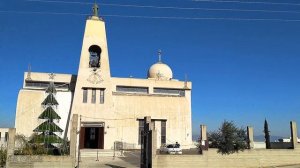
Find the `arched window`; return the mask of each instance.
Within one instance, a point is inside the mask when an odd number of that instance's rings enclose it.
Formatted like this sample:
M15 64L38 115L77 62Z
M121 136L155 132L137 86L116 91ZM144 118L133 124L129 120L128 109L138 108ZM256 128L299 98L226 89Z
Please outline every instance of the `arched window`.
M100 66L101 51L102 51L100 47L96 45L93 45L89 47L90 59L89 63L89 67L94 68L99 68Z

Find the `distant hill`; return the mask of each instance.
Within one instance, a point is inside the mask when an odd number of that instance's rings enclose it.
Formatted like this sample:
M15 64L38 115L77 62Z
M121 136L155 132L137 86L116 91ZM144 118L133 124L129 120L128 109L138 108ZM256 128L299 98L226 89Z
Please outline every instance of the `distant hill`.
M260 142L264 142L265 140L264 135L257 135L259 136L254 136L254 141ZM281 138L283 138L285 137L280 136L271 136L270 138L271 142L275 142L273 141L277 140ZM199 134L195 134L195 136L193 133L192 138L192 140L195 141L197 141L200 136ZM286 136L285 139L286 138L287 138Z
M259 136L254 136L254 141L262 142L266 140L265 139L264 135L257 135ZM275 142L274 141L285 137L279 136L271 136L270 139L271 142Z

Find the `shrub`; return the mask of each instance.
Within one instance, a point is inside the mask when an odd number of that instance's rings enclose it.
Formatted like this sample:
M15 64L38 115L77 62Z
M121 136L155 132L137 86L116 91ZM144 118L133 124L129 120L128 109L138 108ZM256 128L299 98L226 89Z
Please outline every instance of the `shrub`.
M218 153L225 154L231 154L240 151L242 151L248 147L247 142L246 130L244 128L240 128L236 127L234 123L232 121L230 122L225 120L217 131L211 132L208 135L208 139L210 143L210 147L217 148L218 148Z
M6 163L7 154L7 150L2 147L0 149L0 167L4 167Z

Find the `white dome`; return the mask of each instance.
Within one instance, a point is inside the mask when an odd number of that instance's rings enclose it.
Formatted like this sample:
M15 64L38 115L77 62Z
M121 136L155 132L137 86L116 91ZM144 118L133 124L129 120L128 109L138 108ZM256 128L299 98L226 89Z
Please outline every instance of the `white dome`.
M173 78L173 74L171 68L167 65L161 62L159 62L154 64L149 68L148 73L148 78L153 78L163 80L169 80Z

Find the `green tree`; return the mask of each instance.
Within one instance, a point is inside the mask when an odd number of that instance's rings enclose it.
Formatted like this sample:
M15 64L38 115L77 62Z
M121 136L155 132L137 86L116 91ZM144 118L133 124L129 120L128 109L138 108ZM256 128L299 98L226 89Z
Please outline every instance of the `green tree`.
M32 131L37 132L37 135L32 138L31 141L37 143L43 143L45 147L50 147L55 143L62 143L62 139L58 136L57 137L56 132L63 132L63 131L60 127L55 124L54 120L58 120L62 118L55 112L57 111L53 110L57 107L58 103L55 97L56 91L55 87L53 82L51 82L45 92L48 94L44 101L41 103L44 108L43 112L40 114L39 119L45 121Z
M265 120L264 125L264 129L265 139L266 147L267 149L271 149L270 138L270 132L268 127L268 123L266 119Z
M231 120L230 122L225 120L217 131L211 132L208 135L208 139L210 143L210 147L217 148L218 148L218 153L225 154L231 154L240 151L242 151L248 147L247 143L247 139L246 130L243 128L238 128Z

